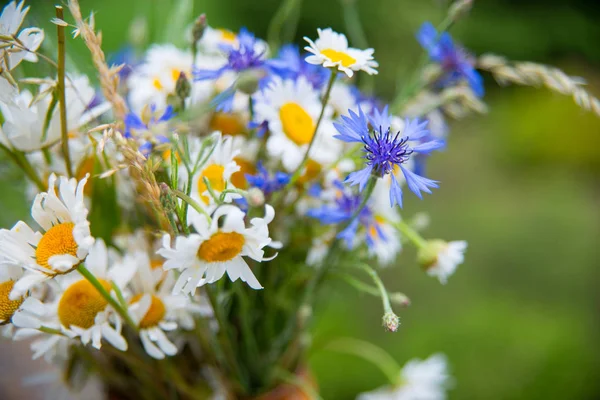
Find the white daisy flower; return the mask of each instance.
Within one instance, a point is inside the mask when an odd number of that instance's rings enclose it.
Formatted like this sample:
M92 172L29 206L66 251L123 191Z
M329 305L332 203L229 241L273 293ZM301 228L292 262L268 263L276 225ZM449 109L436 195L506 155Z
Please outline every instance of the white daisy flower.
M182 271L173 290L175 292L194 293L197 287L217 281L227 272L231 282L240 279L254 289L263 289L261 285L244 259L245 256L259 262L266 261L263 248L271 244L273 240L269 237L268 224L273 220L274 210L270 205L265 205L266 213L264 218L254 218L250 220L251 227L247 229L244 221L245 215L241 210L233 206L226 205L217 209L210 224L203 215L193 219L193 223L196 233L186 237L178 236L175 241L175 248L171 248L171 240L168 234L163 239L163 248L157 252L167 260L163 267L168 270L173 269L178 269ZM222 226L219 226L219 221L223 217Z
M424 248L419 251L418 257L421 264L426 271L428 275L437 277L442 284L445 284L450 276L455 272L457 268L464 260L464 256L467 246L467 241L455 241L447 242L443 240L429 240Z
M446 357L442 354L435 354L424 360L414 359L406 363L401 371L398 385L393 387L384 387L371 392L360 394L356 400L442 400L446 399L446 391L451 384L451 378L447 370L447 364Z
M342 82L336 81L332 87L328 104L334 109L334 119L342 115L348 115L348 111L350 110L358 112L358 103L355 95L348 84Z
M223 191L232 188L231 179L234 173L239 171L240 167L235 160L240 151L234 149L232 136L223 137L217 132L213 135L215 142L215 146L207 161L195 173L192 178L192 186L191 197L205 207L210 212L215 209L216 203L209 191L204 179L208 180L211 188L215 195L220 196ZM197 140L190 143L191 160L195 160L205 155L201 153L201 140ZM234 193L229 193L225 195L224 201L229 202L241 196ZM190 207L190 215L196 215L197 211Z
M261 144L261 140L257 138L247 138L243 136L233 136L233 147L234 151L238 152L234 158L235 163L239 166L239 170L233 173L231 177L231 183L237 188L245 190L248 189L248 183L245 177L246 174L254 175L257 171L256 162L257 157Z
M234 32L226 29L218 28L214 28L207 26L201 39L199 43L204 52L217 54L221 53L222 46L232 46L236 45L237 41L237 34Z
M24 298L10 299L9 296L14 286L16 280L17 280L22 276L23 272L21 267L9 264L6 264L0 261L0 325L4 325L9 323L12 317L24 301Z
M121 334L122 320L96 288L78 272L74 273L56 278L53 282L55 294L53 301L47 304L34 298L27 298L13 318L13 324L26 330L16 333L17 337L26 337L32 334L31 330L38 330L42 327L58 330L62 335L44 332L45 337L38 342L37 357L49 351L54 351L53 347L60 346L62 342L78 338L84 346L90 343L95 349L100 349L103 339L122 352L127 349L127 343ZM86 267L110 294L113 282L122 292L135 272L136 264L121 261L115 252L107 249L102 240L97 240L90 250L86 260Z
M35 27L24 29L17 34L22 23L29 10L29 6L23 9L24 1L17 3L14 0L5 6L0 17L0 35L17 36L23 47L31 51L19 50L20 47L14 46L0 49L0 68L13 69L23 60L31 62L36 62L38 58L34 53L40 46L44 38L44 31Z
M137 266L137 272L131 283L135 295L131 298L129 310L132 316L133 321L138 324L140 337L143 347L150 356L157 359L162 359L166 356L176 355L178 349L167 337L166 332L174 331L178 328L190 329L194 327L193 314L204 314L212 315L211 309L192 302L189 296L180 293L172 295L172 289L175 282L173 271L167 271L166 278L154 273L156 269L145 251L136 253L128 256L133 257Z
M184 73L188 79L191 78L192 68L192 55L190 52L181 50L170 44L163 45L153 45L148 51L145 58L145 62L134 69L129 77L127 82L129 89L129 100L132 109L135 114L139 114L144 107L153 105L159 110L163 110L167 105L166 101L167 95L173 93L180 73Z
M55 107L46 132L43 130L47 112L51 101L50 96L45 96L32 103L34 97L28 90L24 90L15 95L10 102L0 103L0 109L5 119L0 132L0 142L9 147L26 152L32 152L58 142L61 136L61 128L59 112L59 108ZM95 90L90 84L87 76L81 75L77 76L71 76L66 81L65 90L65 97L68 111L67 116L67 130L69 134L70 146L75 150L82 147L76 139L81 139L77 132L80 128L109 110L111 106L109 102L103 102L96 106L89 108L95 96ZM42 84L40 91L45 91L48 87ZM76 151L72 151L72 160L74 156L78 155Z
M270 134L266 146L270 156L281 161L285 169L290 172L295 170L301 163L315 132L316 125L321 109L321 104L318 93L304 77L300 77L297 81L283 80L276 76L263 91L255 96L255 121L260 123L264 121L268 122ZM309 155L310 159L319 164L329 163L335 160L341 148L341 142L333 138L334 132L333 125L328 118L331 114L331 108L327 107L314 144Z
M16 299L22 296L32 287L57 275L68 273L83 261L86 257L90 248L94 242L94 238L90 234L89 223L87 219L88 210L85 206L83 190L88 176L79 182L75 179L59 178L58 187L60 196L55 192L57 178L53 173L49 179L48 192L41 193L36 196L31 211L32 216L45 233L35 232L24 222L20 221L10 230L0 229L0 258L26 269L25 273L14 285L11 295L11 299Z
M308 37L303 38L310 44L304 49L313 54L305 58L307 63L318 65L322 65L328 68L334 67L343 72L349 77L353 76L354 72L362 70L371 75L377 74L378 63L374 61L373 54L374 50L371 48L363 50L348 47L348 42L345 35L335 32L330 28L325 29L318 29L318 39L314 42Z

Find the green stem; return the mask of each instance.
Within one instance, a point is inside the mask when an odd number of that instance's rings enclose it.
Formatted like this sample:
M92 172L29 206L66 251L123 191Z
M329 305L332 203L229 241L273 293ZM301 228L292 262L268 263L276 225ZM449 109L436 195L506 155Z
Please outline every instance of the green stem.
M277 10L268 27L267 36L269 47L273 53L276 53L281 43L281 33L286 22L291 16L295 9L300 6L302 0L284 0L281 5Z
M323 119L326 107L328 103L332 88L337 76L337 72L335 69L331 69L331 75L324 95L322 99L322 106L311 140L301 163L292 176L289 183L287 184L286 189L288 189L299 179L302 174L305 167L308 161L310 152L316 140L318 134L318 130Z
M211 219L211 218L209 214L193 199L189 196L181 191L177 189L174 189L173 192L176 196L183 200L191 206L197 211L207 217L207 218L210 223Z
M46 191L47 187L37 174L23 153L19 151L13 151L3 144L0 143L0 148L4 150L14 163L21 168L21 169L38 188L41 191Z
M400 219L400 221L393 223L394 227L399 231L406 237L418 248L423 248L426 246L427 242L420 234L404 221Z
M65 84L65 27L57 24L58 50L58 75L57 88L59 96L59 106L61 130L61 140L62 150L68 176L73 178L73 172L69 149L67 125L66 105ZM62 20L64 19L63 10L62 6L55 6L56 13L56 17Z
M368 265L363 263L358 264L353 266L366 272L371 278L377 287L380 296L383 304L384 312L385 313L393 312L390 300L389 295L383 283L375 270Z
M401 369L397 362L383 349L369 342L350 338L341 338L331 342L324 348L327 350L354 355L364 359L370 362L379 368L384 374L392 385L398 384L399 380L399 373Z
M81 263L77 268L78 272L82 274L107 301L119 314L125 321L129 325L136 331L138 330L137 326L133 320L132 320L127 311L118 301L116 301L104 287L100 281Z
M376 297L380 297L380 292L377 288L366 283L360 280L349 274L345 273L336 273L333 275L340 278L353 287L358 290Z
M38 328L38 330L45 333L59 335L64 336L64 334L59 330L51 328L44 326L42 326Z

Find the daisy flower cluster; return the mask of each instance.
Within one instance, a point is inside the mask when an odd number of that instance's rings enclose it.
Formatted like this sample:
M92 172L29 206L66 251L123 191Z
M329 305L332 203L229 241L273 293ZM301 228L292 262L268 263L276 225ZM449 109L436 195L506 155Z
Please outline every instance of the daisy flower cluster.
M68 13L57 5L53 33L24 25L29 6L12 0L0 14L0 148L27 178L23 197L31 203L30 217L0 231L0 321L4 335L15 340L29 339L34 358L42 357L62 368L68 384L75 386L90 371L100 378L110 398L246 398L280 391L286 374L310 381L302 372L312 310L324 300L319 296L331 279L341 279L356 289L382 299L382 318L373 320L393 332L400 328L400 318L394 310L411 304L406 294L388 291L378 272L380 268L394 268L404 247L414 246L418 254L412 263L444 285L463 262L467 242L424 238L427 218L405 205L405 194L421 199L445 185L426 169L429 158L450 146L448 120L484 109L482 81L474 57L453 42L449 33L426 22L416 35L430 61L394 100L378 98L364 84L379 72L373 48L352 48L345 35L326 28L305 39L305 47L266 42L244 28L234 31L209 26L205 14L186 22L185 48L162 42L131 51L135 44L126 44L114 63L103 53L93 14L84 19L78 1L68 1ZM449 384L445 361L442 355L407 364L383 389L360 395L360 399L443 399ZM64 55L73 40L82 40L89 49L101 84L96 88L88 76L77 74ZM19 66L22 61L44 63L54 72L48 76L27 76ZM41 53L42 41L50 34L58 39L57 55ZM452 19L465 14L455 11L470 4L463 1L453 7Z

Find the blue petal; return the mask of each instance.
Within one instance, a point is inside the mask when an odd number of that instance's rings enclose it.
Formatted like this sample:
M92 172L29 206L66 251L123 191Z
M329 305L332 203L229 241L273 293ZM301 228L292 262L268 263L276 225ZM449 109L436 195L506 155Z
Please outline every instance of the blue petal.
M428 193L432 191L428 188L436 188L438 187L437 183L439 182L418 175L407 169L400 165L400 167L406 179L407 184L410 190L421 199L422 199L421 191Z
M344 240L348 248L352 249L354 242L354 238L356 237L356 233L358 226L358 221L356 218L352 223L337 235L337 238Z
M236 91L233 84L232 85L216 96L211 100L210 105L211 107L215 107L217 111L224 112L231 112L233 109L233 104L234 96Z
M203 80L213 80L219 78L225 71L229 69L229 65L226 65L218 69L214 70L195 69L193 72L194 80L198 81Z
M411 140L416 140L424 137L429 135L430 131L426 127L430 121L427 120L421 121L417 118L411 119L405 118L405 126L401 136L407 137Z
M163 114L158 120L157 122L162 122L167 121L174 117L176 114L174 111L173 106L169 105L168 105L165 110Z
M359 191L363 191L371 175L373 167L372 166L368 166L360 170L350 173L346 179L345 182L349 183L351 187L352 186L358 184L359 186Z
M427 154L434 150L438 150L444 148L446 144L445 140L441 139L435 139L428 141L412 147L411 148L414 152L422 154Z
M391 117L388 112L388 105L386 105L380 114L379 110L376 107L373 111L373 115L369 119L369 120L374 130L380 130L384 133L388 131L390 127L391 123L390 119Z
M469 85L477 97L483 97L485 92L482 76L469 64L468 68L463 68L463 74Z
M429 54L430 58L434 59L439 62L440 52L438 41L438 35L437 31L433 25L429 22L424 22L416 35L417 40L421 45Z
M342 123L334 123L334 126L339 133L340 134L333 137L346 142L362 142L362 137L369 135L367 118L361 108L359 107L359 115L349 109L349 116L341 116Z
M391 183L389 196L390 200L390 205L392 208L396 204L398 204L402 209L403 201L403 193L400 185L393 174L391 174Z

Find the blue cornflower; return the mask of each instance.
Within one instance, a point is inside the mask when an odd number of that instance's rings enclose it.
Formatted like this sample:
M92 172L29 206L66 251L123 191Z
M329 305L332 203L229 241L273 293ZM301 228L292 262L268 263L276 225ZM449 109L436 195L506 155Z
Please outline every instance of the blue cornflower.
M223 66L215 70L195 69L194 74L195 80L212 80L218 78L227 71L239 72L250 69L261 68L265 66L264 56L266 49L262 46L258 45L258 41L253 34L249 32L246 28L241 28L237 38L237 45L221 44L220 48L227 56L227 63Z
M277 58L269 60L269 65L274 73L279 76L284 80L288 79L295 80L302 76L316 89L322 89L329 79L331 72L330 70L319 65L315 65L305 62L304 58L301 54L298 47L294 45L289 44L281 47Z
M344 190L343 184L339 181L335 181L333 186L337 187L339 195L335 199L333 203L316 208L308 210L307 216L317 219L324 225L339 224L345 222L350 221L362 203L362 196L355 194L348 190ZM351 249L354 243L357 231L359 226L364 226L368 229L373 225L374 221L373 213L368 204L361 209L357 217L343 230L337 236L338 238L344 240L347 246Z
M266 195L268 195L285 187L290 182L290 175L282 172L275 172L274 174L270 174L264 167L260 161L257 164L257 168L258 172L254 175L249 174L245 174L245 178L250 186L258 188Z
M442 84L449 85L464 79L469 85L477 96L482 97L484 94L483 80L481 76L475 69L473 63L468 54L462 47L455 45L449 33L443 32L439 35L434 26L430 22L425 22L416 34L417 39L421 45L428 53L431 60L440 64L445 73Z
M151 104L150 109L150 115L149 120L147 117L147 122L143 121L142 117L132 113L127 114L124 119L125 127L125 131L124 135L127 139L132 137L132 129L140 131L148 131L154 125L164 122L168 121L176 115L173 110L173 107L169 105L165 109L162 115L160 115L157 119L156 114L156 106Z
M334 137L349 143L355 142L364 144L363 152L366 163L365 168L350 174L346 180L352 185L359 184L359 192L364 189L371 175L382 177L389 174L391 176L390 201L392 208L396 203L402 207L402 190L395 176L398 167L404 176L410 190L422 199L421 191L431 193L430 188L438 188L437 181L431 180L416 174L406 167L406 163L410 160L413 153L420 154L427 154L444 146L444 140L434 139L421 141L429 136L429 132L426 128L427 121L421 122L417 119L406 119L404 131L395 133L391 132L391 124L387 106L380 113L376 108L369 120L360 107L358 115L349 109L349 116L341 116L342 123L333 123L339 133ZM416 145L408 142L419 141Z

